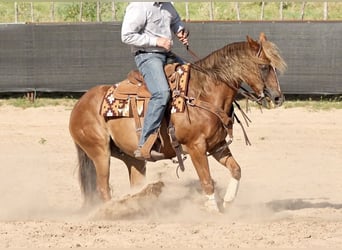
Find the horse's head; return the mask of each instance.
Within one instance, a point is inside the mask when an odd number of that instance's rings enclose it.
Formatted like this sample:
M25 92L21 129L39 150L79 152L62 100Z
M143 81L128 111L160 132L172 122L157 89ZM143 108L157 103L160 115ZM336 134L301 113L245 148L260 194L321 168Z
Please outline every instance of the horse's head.
M284 96L281 90L278 79L277 71L284 72L286 68L286 64L284 60L280 57L279 51L276 45L269 41L267 39L264 33L260 34L259 42L254 40L247 35L247 42L253 54L252 57L252 63L249 64L249 73L246 77L246 83L248 83L258 97L258 103L267 108L276 107L281 106L284 101Z

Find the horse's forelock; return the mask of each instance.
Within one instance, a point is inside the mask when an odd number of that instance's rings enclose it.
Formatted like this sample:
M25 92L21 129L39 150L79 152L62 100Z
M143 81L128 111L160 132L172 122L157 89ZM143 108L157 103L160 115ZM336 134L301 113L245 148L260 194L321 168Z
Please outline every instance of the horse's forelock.
M277 69L282 73L286 70L287 66L286 62L283 59L280 55L279 48L273 43L269 41L263 41L262 44L263 51L273 67Z

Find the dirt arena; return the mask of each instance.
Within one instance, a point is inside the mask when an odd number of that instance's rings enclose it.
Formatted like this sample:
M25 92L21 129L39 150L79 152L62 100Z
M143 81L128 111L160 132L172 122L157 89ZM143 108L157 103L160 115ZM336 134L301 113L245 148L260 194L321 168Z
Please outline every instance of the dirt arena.
M342 247L342 110L315 111L299 108L264 110L253 109L249 114L252 122L246 130L253 146L245 146L241 129L236 123L234 131L235 140L231 148L242 169L242 179L237 199L225 213L219 214L210 213L203 209L203 201L197 176L188 158L185 172L179 172L179 180L176 175L176 166L170 160L147 164L148 182L163 181L165 185L158 200L152 200L149 208L139 213L126 213L125 207L117 205L111 211L112 217L97 219L94 213L98 215L101 208L85 214L79 212L82 201L77 179L76 152L68 130L68 121L71 108L64 106L22 109L9 106L0 106L0 205L0 247L50 247L57 248L86 247L99 248L105 247L134 248L222 248L229 247L298 248ZM123 164L113 159L111 163L111 176L110 181L113 191L113 199L117 200L130 193L127 173ZM212 175L222 196L230 177L228 171L210 158Z

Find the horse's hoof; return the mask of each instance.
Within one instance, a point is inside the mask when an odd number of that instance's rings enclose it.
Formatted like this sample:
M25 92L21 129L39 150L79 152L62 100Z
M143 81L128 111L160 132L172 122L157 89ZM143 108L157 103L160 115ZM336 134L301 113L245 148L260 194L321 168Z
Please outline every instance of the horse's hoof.
M206 204L206 210L211 213L216 214L222 213L221 212L218 207L219 206L211 206Z
M222 205L223 207L223 209L228 209L233 203L233 201L224 201Z
M217 202L217 198L215 193L211 195L206 195L208 199L205 203L205 205L206 209L210 212L218 213L220 212Z

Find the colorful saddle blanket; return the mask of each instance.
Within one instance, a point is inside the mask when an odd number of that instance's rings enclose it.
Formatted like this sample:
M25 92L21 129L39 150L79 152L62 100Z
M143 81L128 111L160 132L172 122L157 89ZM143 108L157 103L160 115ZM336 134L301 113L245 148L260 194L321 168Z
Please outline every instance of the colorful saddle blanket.
M105 94L101 107L100 114L104 116L107 119L118 117L133 117L137 113L139 117L143 117L146 111L149 99L150 99L151 95L147 88L142 76L137 70L135 70L130 72L125 80L111 86ZM189 77L190 66L187 64L182 65L177 63L166 65L164 69L169 83L172 94L171 103L171 113L180 112L184 112L185 108L185 101L184 97L186 96Z

